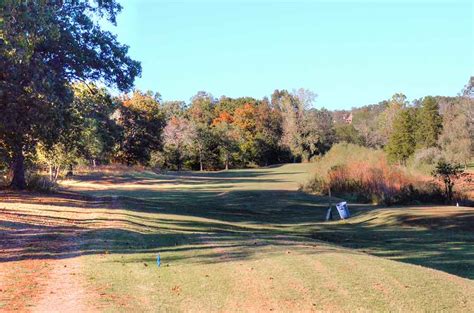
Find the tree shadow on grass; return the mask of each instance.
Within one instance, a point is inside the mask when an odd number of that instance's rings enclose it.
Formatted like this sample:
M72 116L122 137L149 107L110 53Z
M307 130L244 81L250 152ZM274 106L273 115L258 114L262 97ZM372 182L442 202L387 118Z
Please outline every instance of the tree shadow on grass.
M142 172L118 174L99 172L77 175L75 179L86 182L104 184L123 184L132 183L136 185L166 184L179 185L224 184L241 184L257 182L261 183L292 182L291 180L279 180L274 178L268 179L264 177L271 177L275 175L289 177L304 173L305 172L279 172L271 170L229 170L231 171L207 172L192 172L188 171L176 172L167 172L166 174L149 172Z
M250 229L221 225L213 226L203 223L176 221L178 228L165 230L158 226L129 222L120 228L112 228L102 227L108 224L120 222L112 218L105 221L96 218L93 222L86 220L77 220L74 226L68 226L64 219L55 217L49 217L40 224L36 222L0 221L0 263L23 260L46 259L64 259L83 255L126 254L137 254L137 258L150 261L159 253L167 253L166 262L216 263L243 260L251 257L265 247L291 247L295 245L310 244L314 247L313 239L302 236L291 238L286 234L281 232L270 230L257 231ZM321 248L319 252L337 250L331 247ZM16 218L26 220L27 215ZM200 227L204 232L195 230ZM130 261L135 262L133 257Z
M315 239L333 243L343 247L354 249L366 253L407 263L419 265L443 271L474 280L474 237L471 231L465 231L461 224L474 222L473 216L469 215L470 221L460 222L455 219L439 222L445 226L433 229L396 226L375 226L364 223L356 224L348 224L340 223L321 228L313 232L311 237ZM410 215L401 215L397 217L399 225L403 225L404 221Z
M143 254L172 253L169 259L178 262L199 262L206 263L236 261L249 258L266 247L289 247L314 245L318 240L379 256L438 269L467 278L474 279L474 245L472 231L467 225L473 225L474 219L470 214L461 215L457 218L415 220L412 216L399 214L392 223L385 226L374 226L367 220L360 223L321 223L325 216L328 199L291 190L267 190L265 178L259 179L263 190L233 190L220 179L219 175L238 181L265 176L261 171L237 171L230 173L200 175L193 189L151 189L138 186L132 189L110 188L106 190L86 190L84 194L64 193L47 196L27 193L7 194L2 201L25 204L48 205L42 209L52 215L70 213L71 217L47 216L38 213L12 212L15 216L9 216L8 210L0 210L0 216L6 217L0 223L0 262L47 258L63 258L93 254L137 254L137 258L150 260L151 256L138 256ZM206 183L206 175L217 181L215 190L198 185ZM352 205L350 210L357 215L368 210L363 206L359 207ZM137 179L147 185L157 177L152 176ZM102 215L88 215L98 209L103 211ZM313 251L323 252L330 248L326 246ZM131 177L129 182L135 184L137 177ZM267 181L275 184L275 178ZM429 223L431 227L422 224Z
M188 219L195 217L165 216L161 218L147 215L143 216L129 211L105 210L103 216L88 217L87 210L70 208L77 216L73 218L39 215L18 212L12 213L0 211L4 221L0 221L0 262L37 259L66 258L84 255L121 254L135 255L127 262L152 262L158 253L167 254L165 262L201 263L208 264L250 259L256 254L268 249L281 252L281 249L304 249L306 253L366 253L407 263L415 264L440 270L470 279L474 279L474 240L471 232L463 231L462 225L457 231L446 221L437 229L405 227L374 226L366 221L359 223L291 223L275 225L232 224L218 219L200 220ZM52 212L66 212L59 209L47 208ZM399 223L403 223L406 218L402 213ZM341 250L337 247L351 248L356 250ZM297 228L308 228L306 232ZM78 215L78 211L83 213L83 217ZM453 224L460 226L454 219Z
M0 199L3 202L55 206L61 207L62 212L64 207L77 208L102 208L110 210L125 210L131 212L168 214L214 219L224 222L259 224L288 224L311 223L323 221L328 202L327 198L311 195L296 191L280 190L228 190L221 187L218 191L203 190L155 190L134 188L129 190L116 190L110 189L103 191L88 191L82 196L69 193L60 193L48 196L27 193L11 194L5 199ZM70 196L72 201L67 202Z
M151 190L147 189L92 191L93 198L102 201L105 207L109 203L119 203L115 208L124 209L133 212L170 214L216 219L227 222L239 222L260 224L265 223L283 224L290 223L307 223L323 221L328 203L327 198L311 195L296 191L280 190L227 190L221 187L220 190L213 191L209 190Z

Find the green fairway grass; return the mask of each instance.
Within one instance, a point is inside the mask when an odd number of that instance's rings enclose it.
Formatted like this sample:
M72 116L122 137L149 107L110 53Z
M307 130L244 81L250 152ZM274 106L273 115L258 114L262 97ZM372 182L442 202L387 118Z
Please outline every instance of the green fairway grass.
M474 307L474 238L472 227L474 212L473 208L439 207L404 207L386 208L349 204L354 217L346 221L323 222L329 199L299 192L297 186L311 176L312 164L292 164L268 168L209 173L171 173L167 175L143 172L117 174L105 173L92 173L64 183L64 187L87 197L86 205L27 204L15 206L15 210L27 214L36 214L55 221L72 220L79 231L75 240L80 248L77 253L84 261L84 273L90 286L101 291L104 304L109 310L164 311L348 311L472 311ZM158 253L161 258L161 267L155 263ZM40 256L42 251L36 251L29 256Z

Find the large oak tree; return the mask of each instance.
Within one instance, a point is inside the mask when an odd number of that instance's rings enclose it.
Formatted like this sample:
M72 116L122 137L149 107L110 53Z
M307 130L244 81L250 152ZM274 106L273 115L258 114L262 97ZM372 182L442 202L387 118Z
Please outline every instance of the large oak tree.
M61 131L66 122L63 118L64 114L70 107L73 97L69 84L79 81L93 81L117 88L122 91L128 91L133 85L133 81L141 72L140 64L128 57L128 47L118 42L116 36L100 27L104 18L114 25L121 6L114 0L37 1L13 0L4 0L1 5L0 62L0 140L9 152L13 173L11 187L21 189L26 188L24 162L25 154L32 151L37 142L44 139L53 140Z

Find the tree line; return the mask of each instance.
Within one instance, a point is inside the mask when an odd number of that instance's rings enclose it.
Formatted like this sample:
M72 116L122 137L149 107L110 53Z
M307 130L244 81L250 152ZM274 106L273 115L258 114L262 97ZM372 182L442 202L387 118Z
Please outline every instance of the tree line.
M452 163L466 166L472 159L474 152L474 78L472 77L457 97L429 96L409 102L404 94L395 94L391 99L383 101L378 104L355 108L350 111L334 111L334 118L340 122L336 126L336 135L341 140L373 148L384 149L387 153L391 161L405 165L409 162L416 166L424 164L433 165L442 160ZM351 113L352 119L351 124L341 122L342 118Z
M472 155L473 148L472 135L472 100L468 94L470 89L466 87L463 95L442 101L435 97L428 96L410 104L402 94L396 94L390 99L379 104L355 109L343 114L352 114L352 121L340 118L340 112L314 108L315 94L309 90L299 89L291 92L276 89L270 98L256 99L251 97L233 98L223 96L217 99L209 93L202 91L193 96L188 103L181 101L163 101L159 93L136 91L113 97L106 88L100 88L91 83L75 83L68 86L72 101L51 117L50 132L45 132L46 136L37 136L25 151L26 163L31 168L48 168L51 180L56 180L62 170L71 175L76 165L85 164L92 166L114 163L149 166L160 169L177 170L214 170L260 166L289 162L306 162L327 152L335 143L344 142L355 143L362 146L385 149L392 161L405 164L410 159L421 159L424 163L434 164L441 158L457 163L468 163ZM10 164L13 172L16 168L15 151L2 144L2 159L4 164Z
M101 27L104 20L114 24L121 7L115 0L61 2L5 0L2 4L0 66L0 171L9 173L11 187L21 189L27 186L25 172L47 167L51 180L56 180L63 170L70 176L78 164L92 165L118 163L129 165L142 165L171 170L212 170L270 165L275 163L308 161L327 152L334 143L345 141L369 147L386 149L393 162L406 163L410 158L429 163L441 157L454 162L466 164L473 155L473 79L458 97L427 97L409 103L403 94L396 94L389 100L349 111L333 111L314 108L316 94L306 89L274 91L270 98L257 99L250 97L231 98L224 96L217 98L204 91L199 92L188 101L163 101L159 93L132 90L134 79L141 74L141 64L128 56L128 47L118 42L115 36ZM109 86L119 91L121 96L110 95Z
M316 109L311 107L316 95L302 88L291 93L285 90L276 90L270 99L266 98L260 100L248 97L234 99L224 96L218 99L203 91L199 92L187 103L180 101L162 101L159 93L135 91L114 98L107 90L88 83L71 84L72 103L60 113L63 123L54 129L54 140L37 136L34 149L28 152L28 160L37 165L47 166L50 170L50 176L55 179L62 168L72 172L73 167L78 164L94 165L117 163L129 165L141 165L172 170L190 169L195 170L211 170L271 165L276 163L308 161L314 156L322 154L330 148L335 139L331 113L325 109Z

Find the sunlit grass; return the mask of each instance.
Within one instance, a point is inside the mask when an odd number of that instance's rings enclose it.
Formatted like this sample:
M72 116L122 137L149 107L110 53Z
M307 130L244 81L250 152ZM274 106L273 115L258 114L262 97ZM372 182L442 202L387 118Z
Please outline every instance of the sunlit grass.
M299 185L311 176L312 164L292 164L279 167L256 170L239 170L215 173L175 173L160 175L149 172L90 174L65 183L67 187L88 197L83 201L51 203L2 203L0 208L24 214L25 222L51 225L50 233L66 236L68 231L54 228L73 224L81 257L84 263L84 274L90 286L101 291L101 299L111 311L269 311L354 311L358 310L385 311L434 311L442 309L464 311L474 306L470 295L474 293L473 281L433 270L437 269L467 278L473 278L473 237L465 221L473 221L474 210L467 208L441 207L384 208L349 204L354 217L346 221L323 222L329 200L297 191ZM47 252L40 248L26 252L25 258L39 257ZM160 254L161 266L157 266L156 259ZM46 238L51 234L37 234Z

